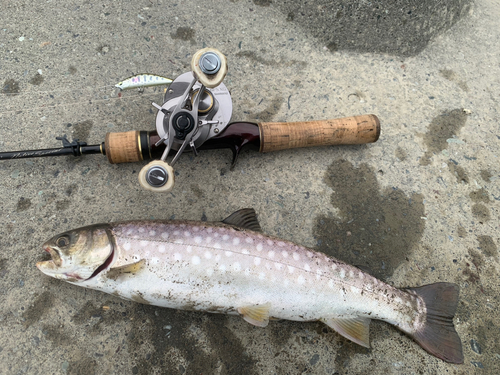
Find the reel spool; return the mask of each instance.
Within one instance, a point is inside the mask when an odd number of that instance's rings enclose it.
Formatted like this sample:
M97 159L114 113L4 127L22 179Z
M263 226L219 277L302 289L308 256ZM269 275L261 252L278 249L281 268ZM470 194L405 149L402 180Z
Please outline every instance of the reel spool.
M187 147L189 145L197 157L197 147L201 146L206 140L221 132L229 123L232 112L232 103L229 91L222 82L227 72L227 59L218 49L206 48L195 53L191 62L191 72L184 73L175 79L166 90L163 105L152 104L158 111L156 119L156 128L160 139L155 146L165 144L166 148L160 160L156 160L143 167L139 174L139 181L142 187L148 190L156 192L166 192L171 191L174 185L174 175L172 167ZM177 151L170 164L165 161L171 150Z

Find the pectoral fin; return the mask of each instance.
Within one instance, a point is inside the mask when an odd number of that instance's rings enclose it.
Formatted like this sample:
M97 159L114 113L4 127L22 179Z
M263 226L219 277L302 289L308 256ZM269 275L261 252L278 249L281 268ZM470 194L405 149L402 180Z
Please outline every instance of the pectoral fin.
M339 318L321 319L322 322L326 324L337 332L341 335L350 340L362 346L369 348L369 329L370 319L357 317L350 317L348 318Z
M115 280L120 276L128 274L134 274L140 271L144 265L146 260L142 259L138 261L133 263L124 265L119 267L112 268L107 272L106 276L111 279Z
M253 325L260 327L265 327L268 325L270 317L269 316L269 311L271 307L271 303L268 303L260 305L247 306L236 309L243 317L243 319Z

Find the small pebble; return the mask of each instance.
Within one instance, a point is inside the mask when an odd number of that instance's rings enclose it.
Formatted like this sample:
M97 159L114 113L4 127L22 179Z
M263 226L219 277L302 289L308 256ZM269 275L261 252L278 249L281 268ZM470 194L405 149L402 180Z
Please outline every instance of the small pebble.
M478 354L482 354L482 349L480 345L475 339L471 339L470 342L471 348L474 352Z

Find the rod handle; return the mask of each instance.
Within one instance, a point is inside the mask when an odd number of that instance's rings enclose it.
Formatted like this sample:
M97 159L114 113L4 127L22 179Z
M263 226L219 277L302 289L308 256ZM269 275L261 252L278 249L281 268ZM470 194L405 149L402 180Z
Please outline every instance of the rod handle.
M107 133L105 139L105 152L109 162L112 164L130 162L135 162L143 160L143 157L141 147L140 131L130 131L126 132Z
M347 145L369 143L377 141L380 134L380 122L376 115L370 114L336 119L300 122L275 122L259 123L260 137L260 152L267 152L293 148L318 146L337 145Z

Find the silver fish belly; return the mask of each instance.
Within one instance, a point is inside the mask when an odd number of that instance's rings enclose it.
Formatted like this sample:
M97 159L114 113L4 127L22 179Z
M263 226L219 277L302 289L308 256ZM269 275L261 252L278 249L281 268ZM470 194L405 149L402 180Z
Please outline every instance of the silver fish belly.
M369 346L368 332L370 319L382 320L394 325L411 336L430 353L448 361L458 363L463 360L460 341L455 331L442 333L447 344L452 343L453 350L443 351L443 343L433 336L443 328L430 319L429 311L436 309L452 323L458 290L454 284L442 283L406 290L397 289L354 267L320 253L287 241L267 236L237 225L246 222L237 215L226 223L163 221L117 223L92 227L104 244L106 236L112 245L112 252L103 244L99 249L103 261L88 278L90 270L81 277L78 265L67 268L66 276L59 277L44 271L43 265L37 264L43 272L81 286L98 290L142 303L171 308L242 315L245 320L255 325L265 327L271 318L304 321L320 320L347 338L363 346ZM445 306L428 306L437 294L444 294ZM244 213L251 222L256 221L253 211ZM85 251L86 260L93 251ZM62 249L58 248L63 263ZM73 250L72 259L77 258Z

